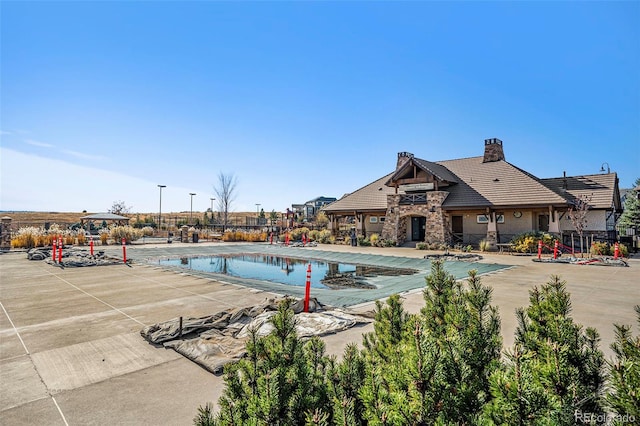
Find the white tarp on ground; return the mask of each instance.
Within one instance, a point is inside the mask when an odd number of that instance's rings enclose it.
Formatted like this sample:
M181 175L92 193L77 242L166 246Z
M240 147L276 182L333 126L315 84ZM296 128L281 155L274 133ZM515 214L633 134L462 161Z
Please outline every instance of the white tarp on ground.
M179 318L145 327L141 332L142 336L152 343L159 344L169 347L213 373L221 373L224 365L239 359L245 355L245 344L251 328L257 329L259 335L267 335L274 329L269 320L277 312L278 302L272 299L261 305L250 308L238 308L233 310L220 312L210 316L195 318L183 318L181 330ZM324 307L315 299L311 299L309 313L302 312L303 300L298 300L292 307L295 313L297 332L300 337L320 336L348 329L359 323L370 322L368 318L354 315L341 311Z

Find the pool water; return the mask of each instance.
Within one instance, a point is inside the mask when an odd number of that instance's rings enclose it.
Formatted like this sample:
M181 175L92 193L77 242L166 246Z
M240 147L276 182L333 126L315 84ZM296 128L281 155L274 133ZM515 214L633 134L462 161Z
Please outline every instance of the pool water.
M296 286L305 287L308 265L311 264L311 288L328 288L337 289L350 287L365 288L375 288L375 277L384 276L410 275L418 272L410 269L401 269L337 263L261 254L242 254L240 255L200 257L185 257L174 259L159 260L160 265L183 267L191 270L221 274L237 277L261 280Z

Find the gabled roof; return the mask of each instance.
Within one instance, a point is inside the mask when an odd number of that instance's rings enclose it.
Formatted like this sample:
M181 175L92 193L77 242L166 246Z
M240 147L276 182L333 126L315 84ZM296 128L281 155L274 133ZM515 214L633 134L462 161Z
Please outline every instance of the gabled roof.
M448 186L446 190L449 194L443 203L443 208L450 210L473 208L531 208L548 206L567 207L575 198L583 194L592 195L592 208L605 209L615 208L621 209L617 187L617 178L616 173L567 177L567 191L563 190L563 178L541 179L503 160L487 162L483 162L484 156L466 158L434 162L412 158L415 164L439 178L456 184ZM385 211L387 206L387 194L395 194L395 188L385 185L393 179L402 175L401 170L406 170L405 166L345 196L324 208L327 213L362 211ZM398 194L405 193L399 189Z
M566 193L566 196L570 202L581 196L592 196L590 204L593 208L600 208L605 209L614 206L620 210L619 193L616 198L616 183L617 177L616 173L610 173L608 174L600 174L580 176L551 178L541 180L545 185L560 194ZM566 192L563 187L566 179Z
M437 162L459 177L459 184L447 188L450 194L442 205L446 208L471 207L512 207L560 205L567 205L567 200L559 194L545 186L538 178L505 161L483 162L483 156Z
M322 210L329 213L336 212L363 211L373 211L386 210L387 206L387 194L395 194L395 189L391 187L386 186L385 183L393 174L389 174L351 193L345 195L338 200L324 207Z
M407 170L413 164L434 176L441 181L446 181L456 183L459 181L457 177L440 164L413 157L393 173L385 184L389 185L393 181L399 179Z

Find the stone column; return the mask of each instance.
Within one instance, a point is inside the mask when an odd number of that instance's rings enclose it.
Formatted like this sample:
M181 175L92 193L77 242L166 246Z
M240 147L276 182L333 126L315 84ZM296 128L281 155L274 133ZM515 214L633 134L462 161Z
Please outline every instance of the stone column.
M551 206L549 208L549 232L553 234L560 234L560 229L557 211Z
M491 211L488 215L489 217L489 221L487 225L487 231L486 240L492 249L497 247L496 245L498 241L497 223L496 218L495 212Z
M5 251L9 251L11 248L11 226L12 218L7 216L0 218L0 250Z
M427 202L425 210L426 221L425 238L425 242L434 243L446 243L446 236L449 230L448 219L443 210L442 205L449 193L445 191L431 191L426 193Z
M385 222L383 226L382 234L382 238L392 240L398 242L398 236L399 216L398 205L400 196L395 194L388 194L387 197L387 208L385 216Z

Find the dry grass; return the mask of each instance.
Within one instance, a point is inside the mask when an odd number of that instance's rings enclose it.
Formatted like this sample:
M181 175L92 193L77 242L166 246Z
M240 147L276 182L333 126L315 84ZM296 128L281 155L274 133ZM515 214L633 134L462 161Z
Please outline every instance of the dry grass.
M12 226L17 227L33 225L34 226L42 226L46 222L67 225L80 222L82 217L94 213L80 212L14 212L9 211L0 213L0 216L7 216L12 218ZM246 217L256 217L256 212L234 212L229 214L229 220L230 224L244 225ZM188 220L191 216L191 212L162 212L163 222L170 220L172 224L175 219L179 220ZM147 216L157 220L158 213L131 213L123 215L129 217L133 222L138 218L143 221ZM193 211L193 219L199 218L202 222L204 212L199 212Z

